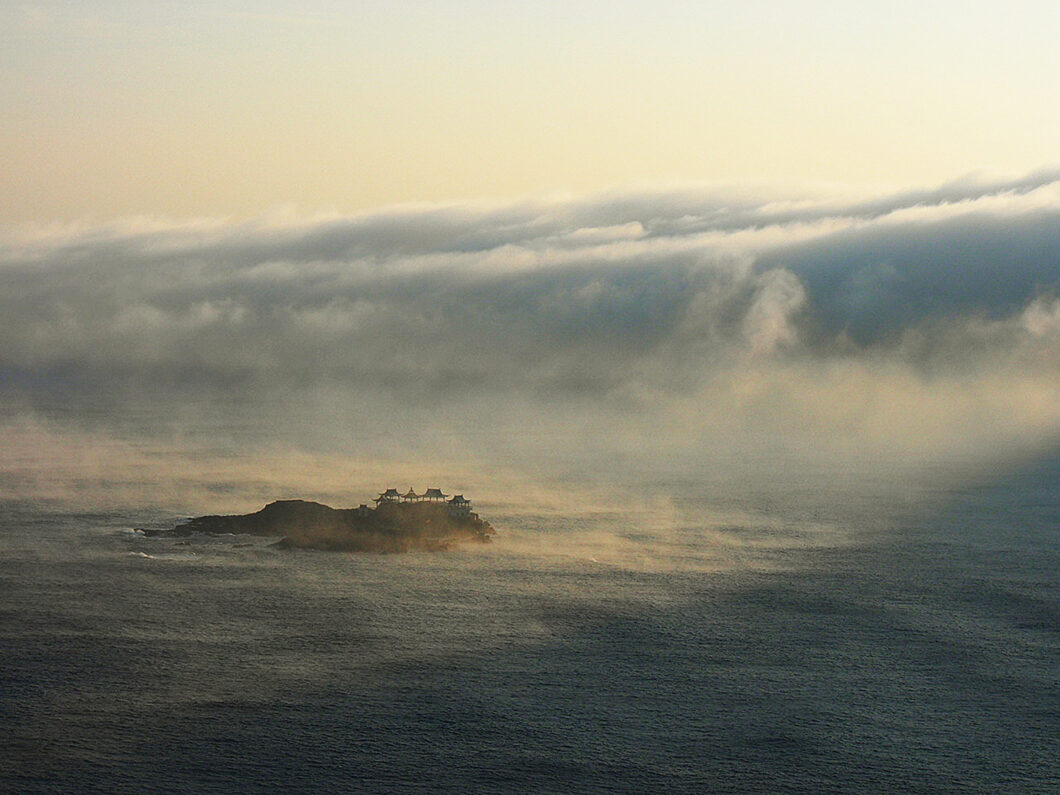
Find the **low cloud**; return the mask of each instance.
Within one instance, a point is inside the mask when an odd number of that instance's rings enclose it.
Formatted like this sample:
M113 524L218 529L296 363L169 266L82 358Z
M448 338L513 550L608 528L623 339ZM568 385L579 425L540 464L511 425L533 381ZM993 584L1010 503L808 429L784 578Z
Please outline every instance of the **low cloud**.
M681 190L618 194L582 199L396 208L357 216L302 219L280 215L248 222L129 220L105 226L12 228L0 236L0 388L6 420L123 438L162 437L233 446L277 445L315 455L355 454L384 460L472 460L543 472L605 459L628 470L773 456L842 455L877 461L956 454L986 457L1054 445L1060 431L1060 303L1060 172L1045 171L1012 181L964 180L934 190L851 198Z

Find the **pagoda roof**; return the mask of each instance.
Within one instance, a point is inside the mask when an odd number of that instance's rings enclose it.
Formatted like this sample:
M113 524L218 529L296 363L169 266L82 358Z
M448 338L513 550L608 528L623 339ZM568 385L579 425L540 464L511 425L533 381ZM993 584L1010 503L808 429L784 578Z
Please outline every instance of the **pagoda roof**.
M411 486L409 490L406 494L402 495L405 498L415 498L419 496L415 492Z
M456 495L451 499L449 501L450 504L467 504L471 502L462 495Z
M400 499L400 493L395 489L391 487L374 499L375 502L383 502Z
M436 488L428 488L423 496L430 498L444 498L448 495L443 494L441 490Z

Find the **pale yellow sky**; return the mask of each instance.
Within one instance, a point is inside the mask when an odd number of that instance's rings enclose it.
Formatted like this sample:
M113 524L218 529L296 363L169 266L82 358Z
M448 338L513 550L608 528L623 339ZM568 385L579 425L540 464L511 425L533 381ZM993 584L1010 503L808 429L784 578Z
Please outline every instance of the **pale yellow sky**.
M568 0L528 3L459 0L455 2L127 2L92 0L4 4L0 17L0 223L130 215L251 215L282 205L345 212L392 203L608 190L630 184L709 181L807 181L933 183L977 169L1022 172L1060 161L1059 14L1056 2L899 2L864 4L763 0L729 3Z

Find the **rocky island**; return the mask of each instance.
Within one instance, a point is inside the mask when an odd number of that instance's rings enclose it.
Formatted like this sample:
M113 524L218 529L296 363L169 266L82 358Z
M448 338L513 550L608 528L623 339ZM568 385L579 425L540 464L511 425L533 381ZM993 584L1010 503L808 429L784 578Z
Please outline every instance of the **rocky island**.
M488 522L471 510L471 502L460 495L449 498L438 489L429 489L418 495L411 489L401 496L396 489L389 489L374 500L376 508L363 504L356 508L336 509L320 503L300 500L274 501L255 513L243 515L216 515L197 517L168 531L147 532L152 535L188 536L199 533L214 534L244 534L282 537L276 545L281 548L304 548L335 551L387 553L418 551L442 551L462 542L487 543L495 532Z

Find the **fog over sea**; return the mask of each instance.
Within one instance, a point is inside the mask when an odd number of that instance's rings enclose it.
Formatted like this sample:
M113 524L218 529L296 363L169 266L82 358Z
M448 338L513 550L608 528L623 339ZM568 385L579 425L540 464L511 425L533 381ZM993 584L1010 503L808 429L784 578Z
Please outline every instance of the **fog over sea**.
M1057 792L1060 778L1060 171L1009 179L975 177L905 193L686 188L509 202L396 207L354 216L303 217L281 213L249 221L128 219L104 225L10 227L0 236L0 790L14 792ZM243 536L145 537L193 515L255 511L274 499L308 498L344 508L408 486L466 494L497 532L494 542L437 553L365 555L272 549L271 539Z

